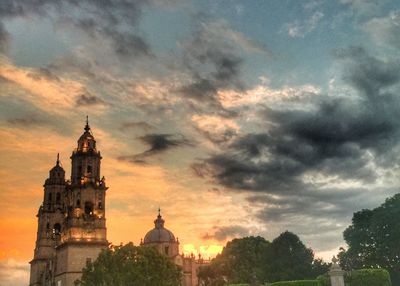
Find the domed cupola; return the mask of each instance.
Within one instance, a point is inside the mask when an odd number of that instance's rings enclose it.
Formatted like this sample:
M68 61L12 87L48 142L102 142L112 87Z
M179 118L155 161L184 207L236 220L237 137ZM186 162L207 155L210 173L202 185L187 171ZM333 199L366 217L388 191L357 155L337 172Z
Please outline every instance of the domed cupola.
M57 154L57 157L56 164L49 172L49 177L50 178L46 179L45 185L61 185L65 184L65 172L60 163L59 156L59 154Z
M87 116L86 122L85 129L84 127L84 132L81 136L78 141L78 146L77 151L84 152L96 151L96 142L90 128L88 120L88 118Z
M73 152L71 157L72 161L71 179L72 185L84 185L88 184L97 185L101 183L100 178L100 162L102 158L100 152L96 148L96 142L89 126L88 117L86 119L86 124L84 128L84 132L78 140L78 146Z
M144 238L143 244L163 243L164 242L176 242L176 240L174 234L169 230L164 227L165 220L162 217L160 213L160 209L159 208L159 213L157 217L154 221L155 227L146 234Z

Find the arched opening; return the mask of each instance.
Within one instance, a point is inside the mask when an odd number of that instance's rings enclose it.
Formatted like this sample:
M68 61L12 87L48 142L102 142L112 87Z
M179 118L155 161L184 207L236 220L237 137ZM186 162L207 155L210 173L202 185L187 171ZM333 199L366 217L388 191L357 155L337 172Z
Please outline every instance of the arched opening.
M52 193L49 193L48 196L48 202L51 203L52 201Z
M80 207L80 200L78 198L76 202L76 207Z
M62 194L58 193L56 195L56 204L60 204L61 199L61 195Z
M61 232L61 225L58 223L56 223L55 225L54 223L53 232L55 235L59 235Z
M85 214L92 215L93 213L93 203L89 201L86 201L85 204Z
M102 203L103 202L98 202L98 209L102 209L103 208Z
M92 167L93 166L89 165L87 167L87 173L90 174L92 173Z
M165 246L165 250L164 248L165 252L166 253L164 254L169 255L169 246Z

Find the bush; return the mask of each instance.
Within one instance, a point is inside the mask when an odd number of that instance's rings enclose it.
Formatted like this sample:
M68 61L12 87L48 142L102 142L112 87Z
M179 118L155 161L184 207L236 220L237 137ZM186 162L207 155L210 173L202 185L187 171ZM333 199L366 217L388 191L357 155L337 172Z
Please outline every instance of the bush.
M276 282L269 285L271 286L321 286L320 282L317 280L300 280L296 281L286 281Z
M326 274L318 276L317 279L320 283L320 286L331 286L330 279L329 275L328 274L327 272Z
M360 270L356 270L352 271L349 277L349 281L351 286L392 286L391 282L389 272L383 269L362 269Z

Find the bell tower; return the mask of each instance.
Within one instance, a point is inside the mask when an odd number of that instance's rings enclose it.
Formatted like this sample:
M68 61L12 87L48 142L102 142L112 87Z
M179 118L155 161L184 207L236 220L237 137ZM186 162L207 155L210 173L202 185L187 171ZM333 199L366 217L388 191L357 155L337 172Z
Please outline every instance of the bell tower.
M43 202L38 211L38 226L36 243L33 260L30 262L31 266L30 285L49 285L54 277L54 265L56 254L55 247L60 244L60 238L64 217L63 209L64 207L64 196L66 187L65 176L65 172L60 163L59 155L57 155L56 165L50 170L48 179L46 179L44 186L44 191Z
M73 152L71 157L72 161L72 165L71 178L72 185L78 185L89 182L93 183L100 182L100 162L102 158L99 151L97 151L96 146L96 142L90 128L89 123L87 117L86 125L84 129L84 132L79 139L77 147Z
M60 243L56 246L57 258L54 281L56 286L73 286L75 281L81 277L83 269L89 261L95 261L101 250L108 247L108 242L106 237L105 198L107 189L104 177L100 178L100 163L102 158L100 152L96 148L96 141L91 130L87 119L84 132L77 141L77 148L73 150L71 157L72 164L71 173L71 179L66 188L65 195L65 216L63 224L63 228L60 235Z

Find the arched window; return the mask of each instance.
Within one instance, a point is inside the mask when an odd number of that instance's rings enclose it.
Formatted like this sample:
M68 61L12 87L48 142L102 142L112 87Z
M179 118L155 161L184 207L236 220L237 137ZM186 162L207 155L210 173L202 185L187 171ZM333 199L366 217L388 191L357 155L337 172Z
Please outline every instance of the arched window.
M89 201L86 201L85 204L85 214L92 215L93 213L93 203Z
M78 198L76 202L76 207L80 207L80 200Z
M87 167L87 172L88 174L92 173L92 167L93 166L89 165Z
M164 251L165 249L165 254L168 255L169 253L169 246L165 246L165 247Z
M102 209L103 205L102 207L102 202L98 202L98 209Z
M56 204L60 204L61 199L61 195L62 194L58 193L56 195Z
M48 196L48 200L50 204L52 201L52 193L49 193Z
M61 225L58 223L56 223L55 225L54 223L53 232L55 235L59 235L61 232Z

